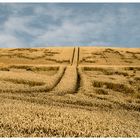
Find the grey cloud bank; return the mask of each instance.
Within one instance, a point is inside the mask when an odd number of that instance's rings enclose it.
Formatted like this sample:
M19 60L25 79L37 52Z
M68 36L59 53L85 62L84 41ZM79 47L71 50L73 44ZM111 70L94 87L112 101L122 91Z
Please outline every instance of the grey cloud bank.
M18 47L36 47L59 46L105 46L128 47L140 47L140 4L94 4L96 3L88 4L84 4L76 3L78 4L66 3L68 4L60 3L47 3L37 4L33 3L21 4L5 4L1 3L0 6L0 48L11 47L11 48Z

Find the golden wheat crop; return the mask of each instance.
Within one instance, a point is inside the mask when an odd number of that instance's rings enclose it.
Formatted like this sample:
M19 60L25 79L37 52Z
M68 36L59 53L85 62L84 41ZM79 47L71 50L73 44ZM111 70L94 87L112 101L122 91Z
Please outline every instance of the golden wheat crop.
M31 72L25 72L27 71L19 72L3 71L0 73L0 77L2 86L0 87L0 91L3 92L36 92L47 91L53 88L58 83L62 76L64 72L65 68L64 66L61 66L58 71L54 76L50 76L38 74ZM6 86L5 84L6 81ZM5 87L7 88L4 88Z
M0 49L0 137L139 137L140 135L140 57L140 49L125 48L99 47L50 47L46 48L32 48Z
M79 68L79 71L78 71L81 78L81 90L85 93L87 93L94 92L93 85L91 79L87 76L86 75L83 71L83 68Z
M53 92L58 93L56 94L60 95L66 94L73 93L76 91L77 85L78 76L77 73L77 68L74 66L67 66L67 67L63 76L63 77L60 81L56 87L55 87Z

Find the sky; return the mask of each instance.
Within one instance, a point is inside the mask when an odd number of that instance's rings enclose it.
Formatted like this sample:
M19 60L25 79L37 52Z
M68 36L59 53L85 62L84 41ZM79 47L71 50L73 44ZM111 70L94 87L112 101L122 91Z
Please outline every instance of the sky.
M126 3L113 3L115 4L107 3L52 3L0 3L0 48L9 48L36 47L59 46L101 46L124 47L133 47L140 48L140 3L135 4L133 3L130 4Z

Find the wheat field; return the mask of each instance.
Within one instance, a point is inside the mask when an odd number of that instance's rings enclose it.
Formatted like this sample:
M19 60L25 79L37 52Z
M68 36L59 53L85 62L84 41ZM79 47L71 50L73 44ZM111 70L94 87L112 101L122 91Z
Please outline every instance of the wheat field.
M102 47L98 47L59 47L37 48L10 48L0 49L0 137L140 137L140 48L122 48Z

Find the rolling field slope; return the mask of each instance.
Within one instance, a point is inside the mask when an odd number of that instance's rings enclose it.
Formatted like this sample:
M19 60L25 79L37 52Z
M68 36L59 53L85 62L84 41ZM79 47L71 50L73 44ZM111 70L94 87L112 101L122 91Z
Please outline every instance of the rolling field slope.
M0 137L140 137L140 48L116 48L94 47L59 47L53 48L44 48L0 49L0 130Z

